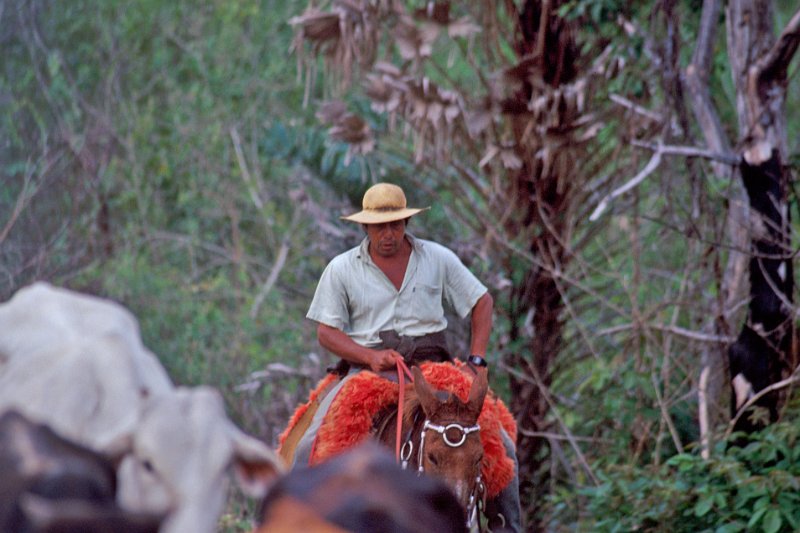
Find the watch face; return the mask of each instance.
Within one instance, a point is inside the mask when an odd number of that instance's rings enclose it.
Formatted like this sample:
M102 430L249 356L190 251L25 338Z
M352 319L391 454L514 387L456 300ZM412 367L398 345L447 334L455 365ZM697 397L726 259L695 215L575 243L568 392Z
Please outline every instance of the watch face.
M472 355L468 358L468 362L476 366L486 367L487 366L487 362L483 357L476 355Z

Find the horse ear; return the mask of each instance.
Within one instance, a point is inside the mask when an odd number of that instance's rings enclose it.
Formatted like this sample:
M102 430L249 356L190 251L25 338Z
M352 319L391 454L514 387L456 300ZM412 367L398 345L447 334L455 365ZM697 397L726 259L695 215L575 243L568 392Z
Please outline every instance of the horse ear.
M436 408L440 403L437 399L435 393L423 376L421 370L415 366L412 369L414 380L414 387L424 412L426 416L431 417Z
M488 373L486 368L479 368L476 375L473 380L470 391L467 403L468 409L476 414L476 416L480 414L488 388Z

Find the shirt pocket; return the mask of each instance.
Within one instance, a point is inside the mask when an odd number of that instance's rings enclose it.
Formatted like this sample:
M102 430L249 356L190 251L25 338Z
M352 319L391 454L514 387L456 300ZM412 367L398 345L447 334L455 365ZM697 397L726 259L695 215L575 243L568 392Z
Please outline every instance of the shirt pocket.
M438 322L443 317L442 294L442 287L437 285L421 284L416 284L414 294L415 297L412 303L411 316L416 315L420 322Z

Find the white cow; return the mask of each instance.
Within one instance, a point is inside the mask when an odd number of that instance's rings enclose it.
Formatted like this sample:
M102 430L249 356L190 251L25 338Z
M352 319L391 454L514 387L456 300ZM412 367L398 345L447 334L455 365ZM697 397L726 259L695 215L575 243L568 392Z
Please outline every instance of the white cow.
M259 441L242 433L226 416L220 393L208 387L175 388L158 360L141 342L137 320L129 311L114 302L38 283L18 291L10 301L0 304L0 410L14 406L32 419L48 424L61 435L120 459L118 501L129 510L170 513L161 529L162 533L213 532L224 502L228 468L232 466L245 491L259 498L282 467L274 452Z

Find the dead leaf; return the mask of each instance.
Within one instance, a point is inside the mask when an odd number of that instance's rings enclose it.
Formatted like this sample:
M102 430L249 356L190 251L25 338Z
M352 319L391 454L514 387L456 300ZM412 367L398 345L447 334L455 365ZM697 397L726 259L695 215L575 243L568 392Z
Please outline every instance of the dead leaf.
M482 158L478 164L479 167L483 167L489 163L499 152L501 150L497 146L493 145L489 145L486 154Z
M332 124L337 122L346 114L346 107L343 101L337 100L332 101L327 101L322 103L316 114L317 119L326 124Z
M448 27L448 34L451 38L462 37L469 37L481 32L481 28L467 17L463 17L449 24Z

